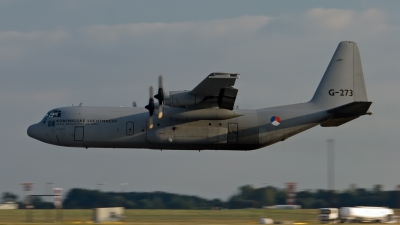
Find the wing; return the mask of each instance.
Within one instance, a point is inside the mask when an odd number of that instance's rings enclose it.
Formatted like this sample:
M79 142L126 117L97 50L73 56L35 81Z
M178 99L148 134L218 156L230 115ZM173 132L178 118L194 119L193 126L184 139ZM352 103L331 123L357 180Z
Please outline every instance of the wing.
M225 73L211 73L199 84L191 91L170 91L168 95L166 93L165 104L171 107L192 108L201 109L218 107L224 109L232 110L237 96L238 90L231 86L235 85L235 80L239 78L239 74Z
M240 78L239 77L238 74L222 73L212 73L209 75L199 84L190 92L192 95L203 96L219 96L221 88L228 88L234 86L236 79Z
M239 74L225 73L211 73L199 84L189 93L195 96L203 96L202 100L194 107L198 108L202 108L217 107L232 110L234 107L234 105L238 91L238 90L233 87L236 81L239 77Z

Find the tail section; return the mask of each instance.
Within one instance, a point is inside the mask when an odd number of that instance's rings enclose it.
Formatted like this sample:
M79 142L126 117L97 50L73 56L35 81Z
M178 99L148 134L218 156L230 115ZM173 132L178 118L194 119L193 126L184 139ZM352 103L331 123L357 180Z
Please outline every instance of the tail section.
M356 43L349 41L341 41L339 44L320 83L311 101L313 103L325 109L330 109L354 102L368 102L367 97L361 62L360 54Z

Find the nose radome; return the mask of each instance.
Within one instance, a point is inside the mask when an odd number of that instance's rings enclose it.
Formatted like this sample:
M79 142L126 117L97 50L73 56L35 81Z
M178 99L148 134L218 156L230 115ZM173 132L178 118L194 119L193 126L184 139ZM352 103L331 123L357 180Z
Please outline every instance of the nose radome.
M28 137L29 136L33 138L35 138L35 128L36 124L29 126L27 130Z

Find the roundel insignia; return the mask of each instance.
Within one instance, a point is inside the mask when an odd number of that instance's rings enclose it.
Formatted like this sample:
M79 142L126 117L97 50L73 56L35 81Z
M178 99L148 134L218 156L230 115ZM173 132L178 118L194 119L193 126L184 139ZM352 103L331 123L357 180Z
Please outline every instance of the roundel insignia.
M281 120L278 116L274 116L272 117L271 117L270 121L272 125L276 126L280 125L281 121Z

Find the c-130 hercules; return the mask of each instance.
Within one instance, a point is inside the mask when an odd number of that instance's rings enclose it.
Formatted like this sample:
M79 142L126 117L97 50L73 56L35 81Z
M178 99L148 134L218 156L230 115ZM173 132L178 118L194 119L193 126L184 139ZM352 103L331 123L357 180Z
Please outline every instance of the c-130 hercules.
M131 148L201 150L252 150L264 147L286 139L294 135L318 125L325 127L335 127L367 114L371 114L368 110L372 103L367 98L359 51L356 43L349 41L342 41L338 46L320 83L312 99L308 102L268 108L256 109L233 109L238 90L233 87L239 76L235 73L212 73L193 89L189 91L176 91L164 92L160 75L158 93L154 96L158 101L158 105L154 103L152 87L150 87L150 96L149 103L145 108L137 107L108 107L74 106L57 108L48 112L41 122L30 126L27 131L29 136L43 142L59 146L93 148Z

